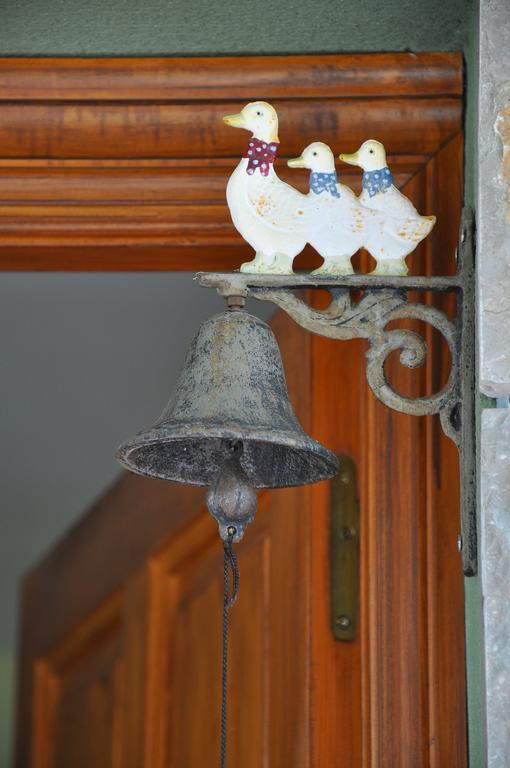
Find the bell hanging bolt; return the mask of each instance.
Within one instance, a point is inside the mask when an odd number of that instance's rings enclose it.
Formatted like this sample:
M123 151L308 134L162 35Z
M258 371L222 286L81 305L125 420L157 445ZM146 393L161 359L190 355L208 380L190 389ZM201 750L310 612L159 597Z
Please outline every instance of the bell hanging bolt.
M244 308L246 301L243 296L228 296L226 300L227 305L230 310L241 310Z

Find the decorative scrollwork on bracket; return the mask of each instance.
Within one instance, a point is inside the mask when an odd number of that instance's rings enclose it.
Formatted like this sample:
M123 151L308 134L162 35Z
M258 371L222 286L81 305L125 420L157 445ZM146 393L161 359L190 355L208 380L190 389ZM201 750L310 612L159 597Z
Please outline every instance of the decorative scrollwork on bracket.
M452 414L458 399L457 389L458 375L458 337L457 324L441 311L429 305L407 302L405 292L398 290L384 290L366 291L359 301L353 302L349 289L330 289L332 300L328 307L320 310L311 307L292 291L259 288L250 290L253 296L270 301L284 310L294 321L307 330L329 338L342 339L364 338L370 342L367 358L367 380L376 397L390 408L411 415L441 414L441 422L446 433L456 442L458 433ZM385 362L393 351L400 351L400 363L411 370L424 364L428 352L426 341L419 333L406 329L386 329L389 322L404 319L420 320L434 327L445 339L451 355L451 366L447 382L440 391L428 396L413 398L401 394L392 387L386 375Z

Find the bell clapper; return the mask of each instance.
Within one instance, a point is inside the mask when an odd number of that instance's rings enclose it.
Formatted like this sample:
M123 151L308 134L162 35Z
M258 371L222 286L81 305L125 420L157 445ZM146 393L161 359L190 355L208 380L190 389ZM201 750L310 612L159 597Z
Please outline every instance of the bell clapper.
M206 499L208 510L218 523L220 536L224 542L229 538L229 531L233 528L232 542L237 543L242 539L247 525L253 520L257 507L257 495L240 463L243 447L242 440L226 441L225 462L207 492Z

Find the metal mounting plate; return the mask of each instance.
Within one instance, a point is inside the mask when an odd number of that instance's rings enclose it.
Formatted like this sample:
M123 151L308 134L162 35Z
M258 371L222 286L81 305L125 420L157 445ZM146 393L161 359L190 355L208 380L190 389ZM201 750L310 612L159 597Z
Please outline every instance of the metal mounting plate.
M343 454L339 457L340 471L331 482L330 554L331 614L331 627L335 639L342 641L350 641L356 639L358 618L359 588L358 562L359 556L359 505L356 486L356 468L353 460Z

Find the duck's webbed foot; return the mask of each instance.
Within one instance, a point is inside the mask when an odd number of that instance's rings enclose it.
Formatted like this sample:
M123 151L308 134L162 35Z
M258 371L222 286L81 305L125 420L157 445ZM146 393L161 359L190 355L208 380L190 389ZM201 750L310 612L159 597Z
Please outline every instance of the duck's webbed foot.
M244 273L269 274L293 274L292 264L294 257L283 254L273 254L269 256L265 254L258 252L253 260L242 264L239 270Z
M312 275L339 276L354 274L351 262L351 256L336 256L334 257L325 257L322 265L311 273Z
M242 264L239 271L243 273L260 274L264 274L268 272L270 266L274 261L274 255L267 255L261 252L257 252L253 260Z
M376 268L369 274L376 275L381 275L404 276L408 274L408 268L404 258L400 258L398 259L390 259L378 260Z
M276 254L272 263L265 271L271 274L294 274L292 268L294 257L283 254Z

